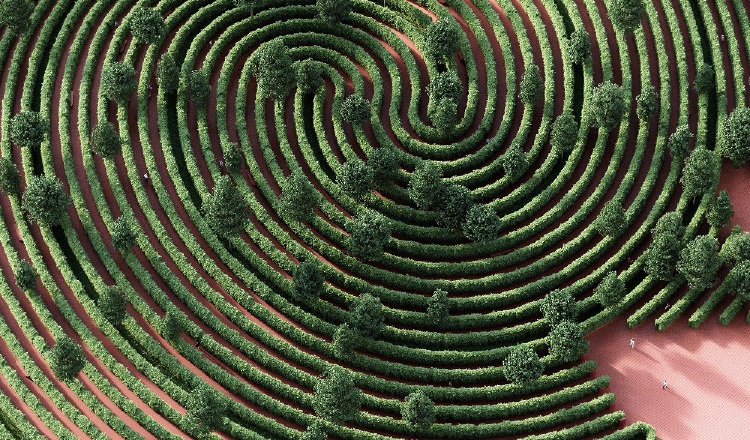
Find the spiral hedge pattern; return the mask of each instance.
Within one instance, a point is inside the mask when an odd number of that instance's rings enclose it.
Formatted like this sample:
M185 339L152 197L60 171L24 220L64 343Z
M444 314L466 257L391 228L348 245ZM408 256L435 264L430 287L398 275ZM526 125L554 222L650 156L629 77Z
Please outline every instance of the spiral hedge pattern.
M666 141L679 125L688 124L697 144L713 148L726 114L748 102L748 0L647 0L641 26L629 37L617 32L608 18L606 2L591 0L352 0L353 13L339 25L320 20L313 0L263 0L239 8L230 0L137 2L157 9L166 21L166 37L155 45L135 42L128 21L137 3L123 0L41 0L34 6L29 32L15 36L4 26L0 42L2 110L1 151L19 170L22 189L36 175L56 176L73 200L62 226L44 227L29 221L17 196L2 195L0 345L4 359L0 376L0 438L182 438L197 434L185 411L194 390L204 383L227 397L226 419L211 437L254 439L295 439L316 421L314 389L332 363L347 367L364 394L360 413L346 424L321 423L330 438L656 438L645 423L621 424L624 413L612 410L607 377L593 377L594 361L563 362L547 354L548 325L538 307L549 291L564 287L576 298L581 326L588 333L623 313L631 326L650 318L662 329L693 307L692 325L701 323L725 297L720 285L705 294L689 290L684 281L660 282L643 273L643 255L657 220L669 210L682 213L688 236L709 232L703 219L712 194L695 200L681 193L682 161L669 153ZM421 159L438 164L445 182L467 186L475 202L491 207L502 220L498 237L476 243L439 224L437 212L417 209L407 190L409 177ZM311 59L322 68L325 85L309 95L296 88L279 104L260 97L250 58L263 43L282 37L293 60ZM230 177L250 205L250 223L231 245L209 229L201 207L225 169L223 150L230 141L240 146L244 166ZM395 182L354 201L335 180L341 164L385 147L396 148L399 169ZM376 296L384 305L385 330L345 357L337 356L331 339L355 298L364 292ZM363 263L347 252L347 224L365 207L385 215L393 229L382 260ZM427 83L445 68L457 72L464 91L458 102L459 121L449 137L433 127L428 118ZM590 128L589 90L607 80L622 86L630 112L612 132ZM302 171L322 197L311 219L297 222L279 208L282 184L293 171ZM541 354L545 374L527 387L508 383L501 365L510 348L523 342ZM133 64L138 88L124 105L108 101L101 94L102 67L113 60ZM424 55L424 28L437 19L455 21L460 27L459 49L443 63ZM38 111L49 123L49 135L39 148L19 147L9 136L11 118L23 110ZM62 381L49 367L50 348L65 334L81 345L86 363L74 380ZM318 301L301 301L293 293L292 275L300 261L320 262L327 283ZM406 396L419 389L435 402L436 423L426 430L404 422L399 409ZM580 122L577 147L567 155L552 151L548 141L553 120L567 110ZM91 152L91 130L103 120L113 123L123 140L123 150L110 161ZM624 234L603 238L591 224L608 200L621 202L627 216ZM109 324L96 302L107 287L116 284L125 292L128 314L120 326ZM603 309L593 297L593 288L611 271L616 271L629 292L616 306ZM177 96L160 89L156 80L157 62L167 50L175 56L183 83ZM539 65L545 97L535 105L524 106L518 98L522 75L530 65ZM342 121L339 110L345 97L360 93L371 103L371 119L358 127ZM211 93L205 109L190 104L184 91L186 79L197 68L208 74ZM590 62L573 65L565 41L576 28L586 30L592 43ZM649 123L637 120L635 98L648 83L657 89L660 106ZM112 245L112 224L122 216L137 230L137 246L122 253ZM436 288L448 292L451 316L439 326L426 319L427 303ZM504 173L503 156L512 145L521 145L530 166L517 179ZM698 96L693 86L697 70L704 62L715 69L715 91ZM29 262L40 276L33 289L22 290L14 281L20 260ZM182 320L181 333L169 340L159 333L167 311ZM738 298L720 316L731 321L743 305Z

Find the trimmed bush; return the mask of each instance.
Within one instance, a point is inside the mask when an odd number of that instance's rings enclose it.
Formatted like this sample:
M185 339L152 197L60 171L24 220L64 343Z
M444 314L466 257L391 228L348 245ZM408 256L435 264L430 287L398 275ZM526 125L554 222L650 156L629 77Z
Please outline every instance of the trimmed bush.
M440 215L439 222L442 226L456 230L460 230L464 222L469 211L474 205L473 197L471 191L463 185L455 184L447 186L443 192L439 206Z
M592 126L600 128L610 132L628 113L628 108L625 103L624 98L624 94L621 87L608 81L594 88L589 96L589 109L591 116L591 122Z
M121 289L117 285L106 286L101 293L97 301L97 306L108 321L114 325L119 325L128 315L126 307L127 301Z
M678 272L684 276L692 289L701 290L711 286L716 283L716 276L722 264L722 260L719 254L719 245L716 238L708 235L701 235L688 242L684 249L680 252L680 256L677 265Z
M550 354L566 362L571 362L576 360L589 349L589 343L584 338L580 325L569 321L563 321L553 327L548 337L549 349Z
M353 125L360 125L371 118L370 102L360 95L355 94L348 97L342 102L340 110L340 115L343 120Z
M462 231L467 238L475 242L491 240L497 237L501 227L501 221L494 209L487 205L474 205L467 213L465 221L462 226Z
M52 370L59 379L65 381L71 381L84 367L86 362L83 351L80 345L67 336L61 336L56 342L49 352L49 363Z
M133 66L124 62L108 62L104 64L101 79L101 87L100 91L101 95L110 100L114 100L119 104L125 104L129 100L132 93L136 88L135 72Z
M166 312L160 324L159 332L167 341L175 341L179 338L179 334L184 330L183 321L183 314L174 308L169 308Z
M159 87L168 93L174 93L178 91L179 87L179 82L180 72L174 58L170 52L166 52L162 56L157 66L157 80Z
M579 125L571 112L567 111L556 118L552 126L550 137L550 144L554 150L559 154L565 154L574 150L578 140Z
M35 287L38 274L33 266L27 261L22 259L18 261L14 268L15 280L17 286L24 291L30 291Z
M41 144L45 139L49 131L49 122L37 112L27 110L23 110L11 118L9 125L10 138L12 142L21 147L35 148L39 148Z
M463 86L456 72L451 70L451 71L440 72L433 76L426 88L430 102L436 102L442 99L446 98L458 101L463 92Z
M28 214L32 222L36 222L43 226L53 226L61 224L67 214L67 209L72 201L70 197L64 193L62 185L56 177L38 176L33 176L30 181L22 197L22 207Z
M130 29L135 40L142 43L151 44L159 43L163 38L166 32L166 27L164 19L155 8L148 8L141 6L136 6L131 12L129 21Z
M113 247L121 252L126 252L136 245L137 236L130 223L124 216L121 216L114 221L110 227Z
M615 237L621 235L627 227L626 213L619 201L612 199L605 203L597 217L592 224L593 228L601 235L607 237Z
M12 35L24 34L29 31L30 23L30 18L34 9L34 3L30 0L4 0L0 2L0 26L6 25L9 33Z
M450 306L447 292L441 289L436 289L428 301L427 310L428 319L433 323L439 324L449 317Z
M719 229L723 228L729 224L729 220L734 214L733 208L727 190L722 190L712 201L707 212L707 221L710 226Z
M294 63L294 68L296 76L297 87L302 91L306 93L310 93L314 92L319 88L324 85L323 70L322 66L317 62L311 59L306 59Z
M304 173L300 170L296 170L281 184L281 211L298 220L308 220L312 217L314 208L318 205L320 197L317 191Z
M242 168L244 161L240 147L237 143L231 142L225 142L223 148L223 153L224 161L227 171L234 173L239 172Z
M334 423L340 424L346 421L353 419L359 412L362 400L362 392L354 386L352 375L349 371L339 366L333 366L324 372L323 378L316 383L313 404L316 414L320 417Z
M363 197L370 192L373 186L374 174L372 168L368 167L360 158L354 158L347 161L339 167L336 177L336 182L344 193L350 197L358 201Z
M347 229L349 236L347 244L347 248L350 253L357 258L363 261L376 261L381 259L383 255L383 249L385 245L389 240L391 236L391 229L390 222L382 215L370 209L361 209L355 218L347 224Z
M607 12L610 19L615 28L616 28L624 34L631 34L640 26L642 17L645 13L645 7L642 0L610 0L607 5Z
M297 81L296 75L290 74L293 70L291 57L289 54L289 49L280 37L262 44L252 56L250 61L258 82L258 93L265 98L270 98L278 103L284 100L295 86Z
M208 104L210 97L210 87L208 77L203 70L195 70L190 73L188 84L188 97L191 103L198 108L204 108Z
M693 198L704 195L715 187L718 181L720 170L720 164L714 154L703 146L699 146L689 155L685 163L680 181L682 184L685 195Z
M437 59L446 57L454 53L459 47L459 42L460 30L453 19L446 18L442 18L428 25L423 34L424 48L425 53Z
M321 422L314 422L313 424L309 425L306 431L302 435L301 440L325 440L328 438L325 430Z
M539 67L536 65L530 65L525 71L522 76L522 81L521 79L519 97L524 104L530 107L544 97L544 86Z
M690 152L690 142L693 136L687 124L684 124L677 127L674 133L670 135L667 145L672 155L681 158L685 158Z
M519 345L512 348L503 361L503 372L507 380L513 383L524 384L528 384L538 379L544 370L544 368L537 353L531 347L524 345Z
M713 67L711 65L703 63L697 71L694 82L694 88L696 92L700 95L706 94L710 92L715 89L715 75Z
M680 239L672 234L654 235L653 241L645 253L644 271L655 279L665 281L670 281L674 278L676 271L676 263L683 247Z
M376 187L382 188L392 183L398 175L398 160L395 151L390 147L380 147L371 151L366 165L372 170L373 176L373 182Z
M553 327L564 321L574 321L577 315L577 304L575 299L567 289L557 289L548 293L541 301L539 308L549 326Z
M721 147L721 151L723 156L730 160L735 168L742 166L750 160L750 108L741 107L735 109L724 122L720 133Z
M11 196L19 196L21 193L21 177L15 164L9 157L2 157L0 160L0 191Z
M352 10L352 4L351 0L316 0L316 7L319 17L324 20L333 23L339 23L346 20L349 16Z
M204 218L209 227L221 238L229 239L239 234L250 222L250 206L243 196L234 185L228 176L219 176L215 182L214 191L212 195L207 196L202 205L202 210L204 214Z
M443 98L432 104L432 101L428 112L428 116L434 127L444 133L448 133L456 126L457 120L458 104L456 100L448 98Z
M525 153L520 143L518 142L513 142L502 156L502 160L503 168L505 173L511 181L517 180L529 169L529 163Z
M658 100L659 98L655 88L651 84L647 84L642 89L641 93L636 98L636 112L638 119L645 122L650 120L656 113L658 109Z
M590 59L591 45L590 37L589 36L585 29L577 29L571 33L569 37L566 40L566 48L567 48L570 60L574 64L583 64Z
M720 256L723 260L734 263L738 263L744 260L750 260L750 233L741 231L741 229L737 226L727 238L722 246L720 253Z
M620 279L615 271L610 271L607 274L597 286L594 290L594 295L597 301L605 308L617 305L627 295L627 290L622 279Z
M122 149L122 140L114 125L107 121L101 122L91 131L91 147L94 152L106 159L111 159L116 155L120 153Z
M428 161L421 161L417 166L410 178L408 185L409 196L419 209L432 209L437 207L445 190L445 186L442 180L442 173L440 169L434 162Z
M383 308L380 299L368 293L363 293L351 303L349 310L348 325L355 331L362 336L372 338L377 337L384 328L384 321Z
M324 273L317 263L308 260L302 262L295 268L293 276L293 288L296 295L301 298L306 299L317 299L322 291L326 281Z
M205 433L211 430L222 428L225 423L228 406L228 402L226 396L210 386L203 383L191 390L185 405L187 420L195 426L199 432Z
M332 341L333 343L333 350L336 357L340 359L346 359L352 352L352 350L358 346L361 338L359 334L353 330L349 323L341 323L336 329L333 335Z
M405 399L400 408L402 417L408 424L421 430L426 430L436 421L435 410L435 404L423 391L419 390L409 394Z
M731 291L741 298L746 301L750 300L750 261L744 259L731 269L727 276L727 281L730 285Z

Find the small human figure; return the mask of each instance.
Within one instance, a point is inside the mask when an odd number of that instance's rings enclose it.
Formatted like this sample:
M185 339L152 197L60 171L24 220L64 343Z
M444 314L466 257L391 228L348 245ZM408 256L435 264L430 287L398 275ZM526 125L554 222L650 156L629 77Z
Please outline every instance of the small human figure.
M726 41L725 40L725 35L723 34L721 34L721 38L720 36L722 42Z
M224 167L224 161L220 159L218 162L219 167L222 168Z
M491 142L491 138L489 138L486 140L486 144L489 144Z
M33 382L33 380L30 375L26 375L25 378L31 382Z
M635 343L635 339L633 338L631 338L629 344L631 349L634 349Z
M663 380L663 384L662 389L667 389L668 387L667 380Z
M194 344L196 348L200 348L200 339L198 338L195 339L195 344Z
M672 306L668 303L666 303L665 308L665 310L670 310L668 309Z
M117 28L119 26L119 22L117 19L114 23L114 27Z
M149 177L148 173L144 173L143 175L144 183L147 185L149 181Z

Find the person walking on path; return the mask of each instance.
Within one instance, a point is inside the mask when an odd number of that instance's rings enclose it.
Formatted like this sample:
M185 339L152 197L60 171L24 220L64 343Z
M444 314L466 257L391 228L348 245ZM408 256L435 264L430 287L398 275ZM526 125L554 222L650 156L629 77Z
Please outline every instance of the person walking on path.
M666 389L668 388L667 381L668 380L663 380L663 384L662 389Z
M631 338L629 344L631 349L634 349L635 343L635 339L633 338Z

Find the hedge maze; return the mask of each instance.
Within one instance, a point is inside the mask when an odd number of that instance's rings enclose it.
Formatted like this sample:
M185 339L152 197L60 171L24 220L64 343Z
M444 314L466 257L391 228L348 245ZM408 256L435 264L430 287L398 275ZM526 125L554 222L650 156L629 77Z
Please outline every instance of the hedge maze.
M748 97L750 5L747 0L165 0L158 2L115 0L1 0L0 43L0 209L5 227L0 228L0 437L11 439L223 438L254 439L507 439L656 438L653 428L610 409L609 377L594 376L595 361L580 361L588 346L584 336L622 313L631 327L647 321L662 329L681 318L697 328L705 319L740 320L747 312L750 235L736 228L725 241L718 232L731 222L731 200L716 190L722 160L740 166L750 158Z

